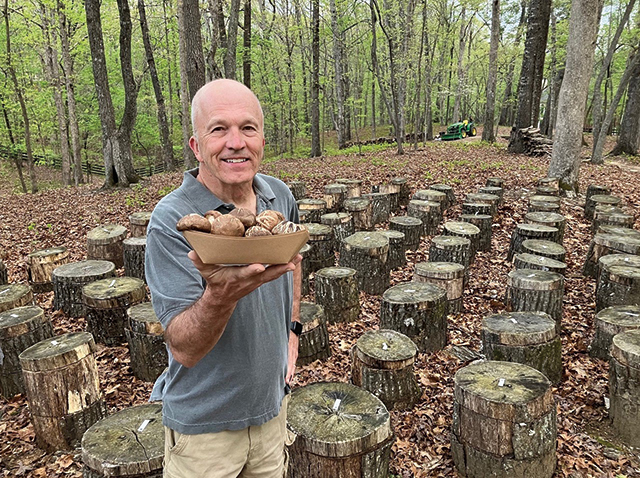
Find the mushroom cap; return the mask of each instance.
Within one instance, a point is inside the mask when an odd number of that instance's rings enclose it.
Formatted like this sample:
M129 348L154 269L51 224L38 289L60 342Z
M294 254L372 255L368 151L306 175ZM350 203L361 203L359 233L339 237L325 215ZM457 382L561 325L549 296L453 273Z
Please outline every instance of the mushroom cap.
M239 207L232 210L229 214L230 215L238 218L246 228L256 225L256 218L255 214L248 209L241 207Z
M282 221L275 226L272 231L272 234L276 235L281 234L287 234L296 232L301 231L306 229L305 227L299 224L294 223L290 221Z
M240 237L244 235L245 228L241 221L237 217L226 214L228 215L223 215L215 219L211 222L211 233L216 235L235 236Z
M267 236L271 236L272 234L269 230L259 225L258 225L248 228L245 232L245 237L254 237Z
M272 214L263 214L259 214L256 219L258 225L270 231L280 222L276 216Z
M197 213L193 213L185 216L180 219L177 224L176 227L178 231L193 230L205 232L211 232L211 225L209 221L204 217Z

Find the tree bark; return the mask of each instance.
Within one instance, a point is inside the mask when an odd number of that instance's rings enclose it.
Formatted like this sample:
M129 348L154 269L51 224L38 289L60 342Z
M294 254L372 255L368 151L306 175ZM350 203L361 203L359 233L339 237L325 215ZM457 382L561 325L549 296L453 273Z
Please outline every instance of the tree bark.
M312 64L311 87L311 157L317 157L322 155L320 140L320 127L319 82L320 44L319 33L320 14L319 13L319 0L312 0Z
M178 17L182 24L182 31L184 34L186 61L186 73L188 82L189 98L191 100L197 91L204 85L206 80L205 73L204 60L201 31L201 23L199 7L199 2L196 0L181 0L182 6L182 15Z
M466 46L465 42L467 33L466 16L466 5L463 3L461 12L460 23L459 44L457 70L457 85L455 97L452 122L456 123L460 121L460 110L461 98L463 93L465 78L463 66L463 57Z
M637 155L640 148L640 76L634 76L630 79L628 88L627 101L623 117L620 127L620 133L616 145L610 154L615 155L624 154Z
M342 37L338 20L338 14L335 0L330 0L331 26L333 33L333 52L335 96L337 106L336 129L338 145L339 150L346 147L345 129L345 94L343 86L343 52Z
M246 87L251 89L251 70L252 62L251 57L252 53L251 48L251 23L252 17L251 4L251 0L244 0L243 15L243 82ZM306 71L305 67L302 71Z
M515 56L509 63L506 78L506 82L499 122L500 125L510 125L514 122L512 118L513 112L513 104L514 100L512 91L513 87L513 78L516 60ZM526 22L526 0L521 0L521 13L519 23L514 42L516 48L519 48L523 30Z
M489 71L487 83L487 100L482 138L483 141L491 142L495 142L495 136L493 128L494 123L495 109L496 84L497 80L497 62L498 48L500 37L500 0L492 0L492 11L491 34L489 60Z
M224 60L225 76L230 79L236 79L237 34L239 18L240 0L231 0L227 38L227 47Z
M559 179L560 188L565 191L578 192L578 176L580 164L580 152L582 136L582 123L593 62L597 33L599 13L602 3L598 0L575 0L572 5L570 19L566 58L565 75L559 95L557 121L558 125L548 172L548 177L554 177Z
M164 98L156 68L155 63L152 46L150 40L145 8L144 0L138 0L138 7L140 18L141 31L148 65L156 99L158 120L162 150L163 163L166 170L174 170L173 151L173 145L170 137L168 124L166 115Z

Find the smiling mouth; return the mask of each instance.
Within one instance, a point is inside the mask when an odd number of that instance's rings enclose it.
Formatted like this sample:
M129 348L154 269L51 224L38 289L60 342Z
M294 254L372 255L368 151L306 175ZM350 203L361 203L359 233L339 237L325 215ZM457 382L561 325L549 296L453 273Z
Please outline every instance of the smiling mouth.
M247 158L234 158L232 159L222 159L222 161L228 163L232 164L236 164L246 162L250 160Z

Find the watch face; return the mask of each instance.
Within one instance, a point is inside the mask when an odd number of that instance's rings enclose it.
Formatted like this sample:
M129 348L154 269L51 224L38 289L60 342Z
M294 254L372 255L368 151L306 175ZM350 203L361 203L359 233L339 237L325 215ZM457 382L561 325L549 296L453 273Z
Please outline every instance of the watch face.
M294 321L292 322L291 323L290 328L292 332L299 336L302 332L302 325L300 322Z

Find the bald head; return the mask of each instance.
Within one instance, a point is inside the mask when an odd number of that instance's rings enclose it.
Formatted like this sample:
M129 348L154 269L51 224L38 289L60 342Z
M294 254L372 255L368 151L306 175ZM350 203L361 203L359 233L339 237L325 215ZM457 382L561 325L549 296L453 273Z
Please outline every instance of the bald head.
M217 79L207 83L198 90L194 96L191 106L191 118L193 135L197 138L199 130L208 120L203 114L206 109L203 105L207 104L209 106L220 104L226 104L235 102L245 104L251 107L255 107L259 117L261 127L264 128L264 115L259 101L255 94L243 84L237 81L229 79Z

